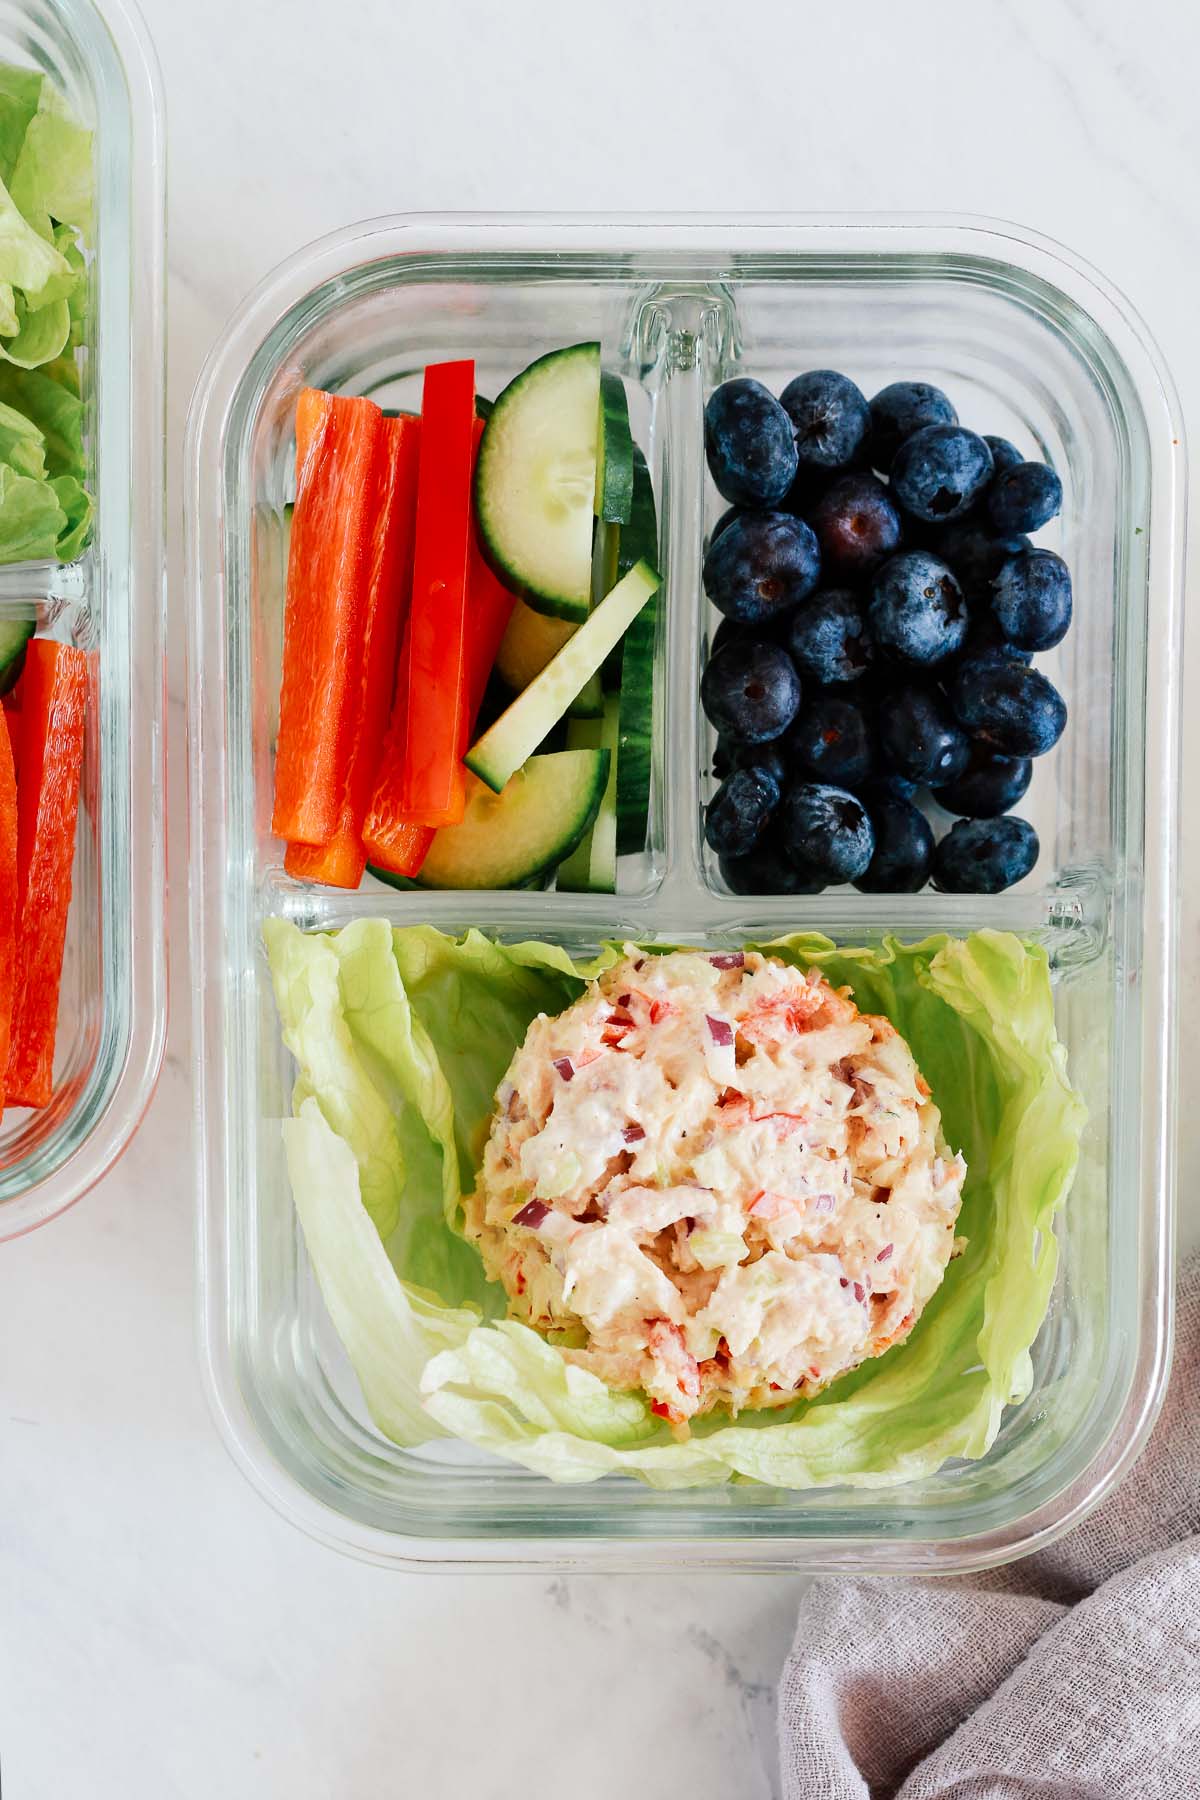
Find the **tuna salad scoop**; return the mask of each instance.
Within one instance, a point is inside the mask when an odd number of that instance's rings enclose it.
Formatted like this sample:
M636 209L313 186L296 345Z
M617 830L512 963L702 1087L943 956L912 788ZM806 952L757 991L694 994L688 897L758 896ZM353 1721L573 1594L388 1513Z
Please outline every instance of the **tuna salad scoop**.
M886 1018L866 1015L821 977L755 952L645 954L626 945L626 955L561 1015L534 1019L500 1086L477 1189L466 1201L466 1231L509 1296L510 1312L563 1346L567 1356L615 1388L645 1391L655 1411L677 1426L704 1412L782 1405L809 1395L907 1336L953 1256L965 1165L942 1141L939 1111L905 1041Z

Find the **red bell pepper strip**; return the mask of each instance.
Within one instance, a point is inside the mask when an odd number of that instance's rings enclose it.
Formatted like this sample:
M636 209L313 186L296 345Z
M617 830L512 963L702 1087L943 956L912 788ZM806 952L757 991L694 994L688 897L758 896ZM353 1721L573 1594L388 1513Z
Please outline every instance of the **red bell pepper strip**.
M51 1099L55 1036L76 833L88 684L86 653L74 647L36 638L30 641L21 679L21 767L17 798L15 976L5 1090L6 1104L42 1107Z
M15 769L5 710L0 708L0 1112L4 1104L4 1079L7 1070L15 970L15 939L17 908L17 853L18 819Z
M360 693L370 540L370 513L383 414L373 402L304 389L297 405L297 492L291 532L285 610L279 734L276 751L273 829L277 836L293 842L327 844L337 827L350 759Z
M467 589L471 544L472 476L475 429L474 363L464 361L427 366L424 381L412 603L402 652L395 702L365 832L370 859L393 867L390 840L399 824L439 827L461 821L465 810L465 772L462 764L469 728Z
M347 889L358 888L367 859L362 839L364 822L382 752L396 678L397 655L411 599L420 421L410 416L383 419L371 523L371 539L359 695L351 749L337 824L330 840L322 846L290 843L284 861L288 875Z

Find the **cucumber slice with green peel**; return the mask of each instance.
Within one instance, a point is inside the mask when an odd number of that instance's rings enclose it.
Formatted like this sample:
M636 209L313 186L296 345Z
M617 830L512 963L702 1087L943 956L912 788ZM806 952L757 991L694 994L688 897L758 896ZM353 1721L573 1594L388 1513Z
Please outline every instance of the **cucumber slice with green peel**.
M419 886L442 889L504 888L529 885L567 858L588 832L598 812L606 786L611 758L608 749L588 748L532 757L513 775L499 796L478 781L469 782L463 822L437 832L417 879Z
M600 346L593 342L554 351L536 360L510 383L496 399L480 440L474 483L475 511L484 550L500 578L536 611L578 621L588 616L591 585L592 536L600 415Z
M536 612L519 599L515 604L497 654L495 670L508 687L519 693L527 686L571 637L578 626L574 622L553 618Z
M599 672L590 677L568 708L569 719L599 719L604 713L604 692Z
M594 508L597 518L603 521L622 523L629 519L633 484L633 439L630 431L627 398L623 382L614 373L602 372L600 376L600 409Z
M617 743L619 724L619 702L617 696L608 696L605 705L604 719L599 723L600 746L610 752L609 772L598 813L590 830L558 872L556 886L562 891L615 893L616 881L617 836L616 785L618 768ZM572 721L568 729L569 743L578 731L594 725L594 721Z
M592 610L616 584L619 577L619 545L621 528L618 524L597 519L594 532L591 587L591 606Z
M604 719L602 714L596 717L580 718L570 718L567 722L567 749L597 748L601 746Z
M23 668L27 643L33 635L35 627L33 620L0 620L0 695L8 693L15 684Z
M660 586L660 576L647 562L638 562L598 606L552 660L466 754L466 766L498 794L553 724L562 715Z
M617 549L617 576L624 576L638 561L645 561L656 567L658 562L658 521L652 481L646 460L639 446L633 445L633 489L629 520L620 528Z
M646 844L650 811L658 598L635 618L621 647L620 712L617 746L616 809L616 848L618 854L641 854ZM634 489L630 521L621 531L620 562L639 551L643 556L657 553L657 519L652 484L644 457L635 449Z

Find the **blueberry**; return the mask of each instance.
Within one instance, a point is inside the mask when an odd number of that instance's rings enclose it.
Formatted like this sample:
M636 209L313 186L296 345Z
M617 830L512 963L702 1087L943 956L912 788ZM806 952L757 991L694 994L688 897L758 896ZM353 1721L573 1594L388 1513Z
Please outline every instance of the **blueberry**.
M787 653L781 647L752 640L741 640L725 645L707 664L701 682L701 698L704 711L718 732L746 743L763 743L781 735L794 720L802 697L799 679Z
M1032 661L1032 653L1013 644L1006 638L990 605L977 605L969 608L967 634L954 661L959 662L992 656L1027 664Z
M839 787L857 788L869 777L875 760L872 734L863 710L855 701L819 691L800 714L787 739L787 747L796 772Z
M903 441L921 428L935 424L957 424L957 413L947 396L934 385L918 381L898 381L884 388L870 402L871 434L869 447L872 466L883 473L889 470L896 452Z
M733 740L719 738L712 759L713 773L722 779L738 769L752 769L763 781L774 788L777 801L788 778L788 764L777 742L753 745L741 744Z
M709 642L708 655L710 660L729 644L735 642L762 641L771 635L726 618L720 618Z
M952 712L967 732L1005 754L1020 757L1044 754L1058 741L1066 724L1067 710L1064 700L1049 680L1037 670L1003 658L987 656L961 663L948 686Z
M839 471L801 465L795 480L781 505L783 509L810 522L812 513L833 480L839 479Z
M1019 462L993 479L987 498L988 513L995 527L1002 532L1032 533L1038 530L1058 514L1061 509L1063 495L1061 479L1049 465L1039 462Z
M823 570L827 577L848 580L862 579L898 550L902 535L901 517L884 484L869 473L848 473L833 481L808 515L819 545Z
M1024 819L1006 816L993 819L959 819L937 846L933 862L933 883L941 892L994 894L1004 890L1028 874L1036 862L1040 845L1034 828Z
M935 789L933 797L946 811L971 818L993 818L1004 814L1023 797L1030 784L1033 763L1027 758L1005 756L981 743L972 743L970 760L965 770L951 783Z
M714 544L727 527L736 520L744 516L744 509L737 506L729 506L715 523L709 536L709 545Z
M780 401L794 428L798 460L800 468L843 469L851 465L864 445L870 422L869 404L859 388L849 378L833 370L819 369L798 375L784 388Z
M782 500L793 483L798 465L792 422L780 404L760 382L747 378L735 378L718 387L710 397L705 412L705 443L709 469L716 486L726 499L739 505L773 506Z
M799 672L820 685L851 682L859 679L874 659L874 642L862 601L849 589L830 589L816 594L791 617L788 645Z
M720 859L721 872L732 891L742 895L763 894L803 895L820 893L827 884L827 877L815 870L799 865L769 844L761 842L752 852L741 858L724 857Z
M731 523L707 551L703 574L705 590L714 605L726 616L743 623L758 624L790 610L814 590L820 574L820 555L816 539L809 525L785 512L746 513Z
M876 846L870 863L854 885L866 893L918 892L927 881L934 851L933 833L923 814L907 799L881 793L866 797Z
M823 876L828 884L855 880L867 868L874 850L874 839L869 817L861 802L845 789L832 785L802 783L791 788L784 796L779 815L782 842L787 855L803 868Z
M951 781L966 768L970 751L969 739L947 710L937 690L908 684L883 696L878 705L877 726L885 762L895 773L912 782L934 786Z
M719 854L741 857L753 849L780 798L779 787L756 768L738 768L722 782L706 809L705 836L708 843Z
M960 647L967 632L968 614L962 591L948 566L926 551L908 551L889 560L876 575L872 588L868 616L877 647L895 660L925 667L943 661Z
M784 614L771 621L750 625L725 618L719 619L709 641L708 654L709 659L728 644L737 641L779 644L786 649L792 614Z
M999 534L972 518L955 522L936 531L932 543L933 552L952 569L968 601L990 601L992 583L1007 559L1032 547L1028 539L1020 534Z
M991 452L982 438L959 425L928 425L904 440L896 454L891 469L892 490L900 505L919 519L935 524L965 515L993 475Z
M993 611L1004 637L1021 649L1040 652L1052 648L1064 638L1071 623L1073 605L1071 577L1066 563L1052 551L1032 548L1005 561L993 584Z
M992 454L994 471L994 478L1023 461L1021 453L1010 441L1002 437L985 434L984 440Z
M911 799L918 789L918 783L888 769L877 772L863 790L863 796L867 803L869 810L877 797L890 798Z

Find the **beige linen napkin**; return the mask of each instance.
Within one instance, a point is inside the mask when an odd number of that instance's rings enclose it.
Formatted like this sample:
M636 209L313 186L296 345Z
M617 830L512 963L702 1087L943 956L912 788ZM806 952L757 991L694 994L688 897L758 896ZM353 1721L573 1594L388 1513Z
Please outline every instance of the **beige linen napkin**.
M1117 1492L1061 1542L1005 1569L976 1577L898 1583L875 1580L819 1580L807 1598L780 1687L779 1726L783 1800L1200 1800L1200 1261L1180 1282L1176 1357L1165 1408L1142 1458Z

